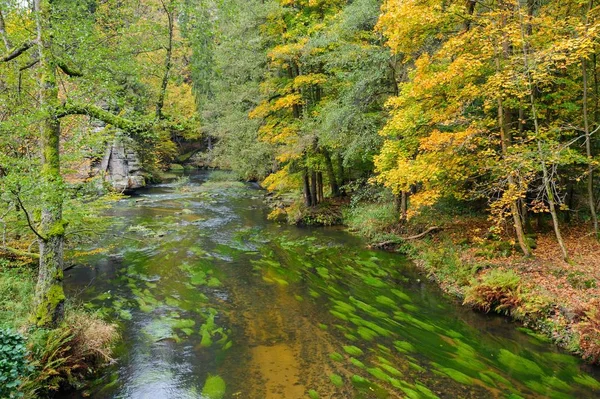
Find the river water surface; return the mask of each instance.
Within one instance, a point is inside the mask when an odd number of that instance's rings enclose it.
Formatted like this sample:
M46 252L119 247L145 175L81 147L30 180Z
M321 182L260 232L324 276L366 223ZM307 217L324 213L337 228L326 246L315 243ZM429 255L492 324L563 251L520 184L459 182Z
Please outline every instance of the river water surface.
M109 248L107 254L88 257L87 265L70 270L65 282L69 293L121 326L122 343L117 350L118 361L106 369L85 395L95 398L237 398L241 399L362 398L600 398L600 371L561 351L531 332L523 330L503 318L481 315L464 308L423 279L406 259L396 254L366 250L364 242L339 229L306 229L269 223L261 192L248 184L213 181L204 172L167 184L155 186L117 203L110 212L115 221L111 239L98 245Z

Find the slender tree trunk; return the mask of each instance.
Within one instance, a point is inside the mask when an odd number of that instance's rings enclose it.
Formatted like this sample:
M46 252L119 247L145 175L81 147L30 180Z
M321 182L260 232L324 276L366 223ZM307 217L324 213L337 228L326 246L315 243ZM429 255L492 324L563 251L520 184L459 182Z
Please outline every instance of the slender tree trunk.
M531 250L526 240L517 199L510 199L510 209L513 220L513 224L519 245L524 255L527 257L531 256ZM510 124L507 120L507 114L505 111L501 97L499 96L497 100L498 110L498 122L500 129L502 154L504 159L506 156L511 143L510 130ZM508 191L514 190L519 191L519 190L512 172L510 170L507 177L508 183ZM500 62L498 54L495 59L497 72L500 72ZM505 55L508 50L507 46L503 44L503 51Z
M318 203L317 182L317 176L316 171L312 170L311 175L311 202L312 206L316 206Z
M37 21L38 48L41 74L40 83L40 104L45 116L41 129L42 164L41 179L43 192L41 200L42 213L40 233L42 237L39 242L40 252L39 272L35 296L35 323L40 326L48 326L56 324L63 317L65 297L63 287L63 254L64 236L66 224L62 219L63 201L63 183L60 171L60 154L59 150L60 130L60 123L55 113L59 105L58 88L56 80L56 67L52 58L51 47L52 43L51 26L52 2L48 0L35 0L35 9Z
M396 212L399 216L400 223L405 223L407 220L408 193L406 191L402 191L399 195L394 195L395 208Z
M593 160L591 138L589 122L588 99L588 82L587 59L582 58L583 92L583 106L584 128L586 139L586 153L588 160L588 171L587 182L588 200L592 222L596 239L600 238L599 236L598 219L596 211L596 205L594 195L593 166L592 160ZM587 13L586 14L586 26L588 21ZM591 6L591 1L589 5Z
M344 168L342 155L338 152L336 157L337 161L338 167L339 172L337 181L339 186L343 186L346 182L345 168Z
M172 68L172 54L173 46L174 24L174 11L172 1L169 5L165 4L164 0L161 0L162 5L168 20L168 41L166 49L165 64L165 68L158 99L156 105L156 119L162 119L163 117L162 109L163 110L169 78L170 72Z
M303 173L303 181L304 191L305 205L308 207L312 206L312 197L310 187L308 171L306 168Z
M555 235L563 255L563 259L567 262L569 258L568 252L561 234L555 201L554 190L551 183L549 171L546 162L546 158L543 149L542 140L540 137L540 131L534 92L534 87L530 69L528 55L523 17L520 2L517 2L518 12L519 12L521 33L523 61L527 77L527 81L529 93L529 99L536 138L539 157L542 169L543 185L548 201L550 213L551 213Z
M332 197L340 197L340 192L335 173L332 160L329 151L326 149L322 149L325 160L326 171L330 186L331 192Z

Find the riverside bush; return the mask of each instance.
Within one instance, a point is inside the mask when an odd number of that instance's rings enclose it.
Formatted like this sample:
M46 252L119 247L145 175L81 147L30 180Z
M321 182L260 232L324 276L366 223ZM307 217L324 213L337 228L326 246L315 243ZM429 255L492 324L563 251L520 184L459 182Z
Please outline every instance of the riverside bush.
M493 310L499 313L510 314L521 305L522 301L521 294L521 278L512 270L493 269L488 272L478 281L473 282L471 286L466 289L464 303L486 312Z

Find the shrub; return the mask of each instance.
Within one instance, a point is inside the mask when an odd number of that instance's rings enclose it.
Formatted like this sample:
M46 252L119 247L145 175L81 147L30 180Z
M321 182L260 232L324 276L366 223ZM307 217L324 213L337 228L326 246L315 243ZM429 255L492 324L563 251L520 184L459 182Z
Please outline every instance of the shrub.
M29 370L26 359L27 353L25 343L25 339L22 335L7 329L0 329L0 398L14 398L22 396L16 389L21 385L21 379L25 373Z
M521 279L513 270L494 269L483 275L480 281L474 282L471 286L467 288L464 303L486 312L493 310L500 313L509 314L521 305L522 301L521 296Z
M30 337L33 343L32 356L32 364L35 368L34 374L23 383L23 390L35 396L44 393L58 391L61 387L70 386L77 387L81 385L83 381L94 369L111 360L111 348L118 335L114 326L103 321L97 315L78 311L72 311L67 313L66 319L60 328L52 330L38 330Z

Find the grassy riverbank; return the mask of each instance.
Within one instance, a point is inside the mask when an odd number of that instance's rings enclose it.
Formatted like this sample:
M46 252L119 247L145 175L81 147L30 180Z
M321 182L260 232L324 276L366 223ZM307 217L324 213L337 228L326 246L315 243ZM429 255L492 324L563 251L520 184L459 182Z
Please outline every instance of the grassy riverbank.
M566 244L573 256L569 262L563 261L551 231L541 228L539 233L528 237L534 248L532 258L523 257L509 236L490 233L490 224L484 216L448 211L448 207L439 213L434 210L413 220L406 227L398 224L395 209L391 203L358 204L345 210L345 221L350 229L369 239L373 246L408 254L428 276L436 281L444 291L460 298L464 304L485 312L495 312L507 315L522 323L528 333L534 330L566 349L593 363L600 363L600 261L597 255L600 251L600 243L580 228L573 227L565 230L564 236ZM418 239L406 240L402 237L416 235L433 225L440 227L438 231Z
M30 323L35 285L35 270L27 264L22 264L16 261L1 260L0 267L0 340L4 346L1 352L7 363L0 369L1 384L0 397L15 398L19 397L30 398L46 397L59 390L82 386L86 378L102 365L111 360L111 346L118 337L114 326L106 323L96 315L85 311L68 302L65 311L65 320L54 328L38 328Z

